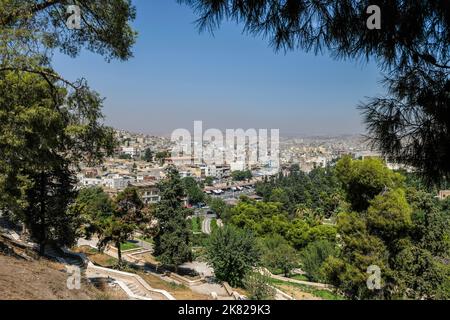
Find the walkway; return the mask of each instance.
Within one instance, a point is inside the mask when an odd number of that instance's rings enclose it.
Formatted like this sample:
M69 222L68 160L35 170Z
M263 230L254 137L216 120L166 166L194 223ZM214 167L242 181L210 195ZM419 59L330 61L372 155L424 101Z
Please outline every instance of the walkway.
M212 234L211 233L211 223L212 219L209 217L205 217L202 223L202 232L208 235Z
M293 283L318 288L320 289L331 290L333 289L333 286L327 284L312 282L299 280L285 277L272 274L270 271L265 268L261 268L259 272L264 273L271 278L285 282Z

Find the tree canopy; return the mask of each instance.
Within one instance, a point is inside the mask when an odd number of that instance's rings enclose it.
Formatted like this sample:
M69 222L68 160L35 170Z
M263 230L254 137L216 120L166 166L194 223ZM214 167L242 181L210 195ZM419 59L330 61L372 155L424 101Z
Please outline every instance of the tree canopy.
M243 284L243 278L258 264L260 257L260 253L257 246L256 240L252 233L230 226L216 229L212 234L208 242L206 255L208 263L213 267L216 278L221 281L227 281L232 286L238 286Z
M113 130L103 125L101 109L103 101L97 93L91 90L84 79L70 81L60 76L52 67L52 55L57 49L74 58L83 48L104 56L107 60L114 59L126 60L132 56L131 50L136 35L129 25L135 14L133 5L127 0L85 1L47 0L43 1L3 0L0 4L0 136L0 174L1 188L0 205L2 210L25 224L32 238L41 244L41 253L46 242L54 241L61 245L71 245L76 239L76 232L80 217L75 215L76 211L66 211L76 196L74 171L80 163L97 164L114 149ZM82 12L82 29L70 29L66 23L68 18L67 9L68 4L77 4Z
M158 186L160 190L161 200L156 206L155 217L158 222L158 231L154 239L155 246L154 253L162 263L176 268L183 263L188 261L192 258L191 245L190 230L186 219L189 211L183 207L183 200L185 196L185 192L181 178L177 169L173 166L169 166L166 171L166 179L160 182Z

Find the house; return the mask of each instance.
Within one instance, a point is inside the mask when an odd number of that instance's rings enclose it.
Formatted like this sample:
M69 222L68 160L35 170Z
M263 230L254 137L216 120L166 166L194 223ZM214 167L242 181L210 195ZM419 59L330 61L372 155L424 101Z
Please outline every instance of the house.
M80 180L81 187L82 186L87 188L91 187L95 187L103 185L102 184L102 180L98 178L92 178L82 177Z
M144 182L139 182L133 183L129 186L134 187L137 189L142 201L147 205L150 204L154 204L158 203L161 199L159 190L155 181L142 181Z
M122 153L130 156L133 157L137 156L138 152L138 150L134 147L123 147L122 149Z
M113 175L108 175L104 177L103 176L102 182L103 186L110 189L121 190L126 189L131 183L135 182L135 178L128 176L123 176L119 174L111 174Z
M439 193L438 198L441 200L447 200L445 199L450 198L450 190L441 190Z

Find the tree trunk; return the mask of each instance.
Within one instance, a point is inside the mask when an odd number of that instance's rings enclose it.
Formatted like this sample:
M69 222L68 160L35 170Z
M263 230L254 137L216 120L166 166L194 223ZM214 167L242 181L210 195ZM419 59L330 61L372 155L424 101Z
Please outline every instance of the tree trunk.
M45 214L46 216L46 210L45 205L46 207L45 198L46 184L46 180L45 173L41 171L40 178L40 195L39 193L40 199L40 211L41 233L40 238L41 236L40 247L40 255L43 256L45 255L45 246L47 242L47 238L46 219Z
M44 241L42 242L40 242L39 247L39 254L40 256L44 256L45 254L45 250L46 242Z
M116 245L116 247L118 251L118 255L119 265L122 261L121 245L120 242L117 242Z

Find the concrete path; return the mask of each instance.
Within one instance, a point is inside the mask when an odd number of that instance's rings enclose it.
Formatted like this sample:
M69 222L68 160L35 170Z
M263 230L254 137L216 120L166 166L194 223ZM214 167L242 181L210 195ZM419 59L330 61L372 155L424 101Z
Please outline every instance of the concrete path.
M153 288L138 275L120 271L95 266L90 262L86 271L86 276L89 278L110 278L114 279L129 296L131 299L144 300L175 300L175 298L168 292L164 290L159 290Z
M205 218L202 223L202 232L208 235L212 234L211 233L211 223L212 219L209 217L205 217Z
M332 290L333 286L327 284L319 283L312 282L299 280L285 277L272 274L268 269L264 268L259 268L259 272L264 274L270 277L271 278L285 282L294 283L302 285L309 286L321 289Z

